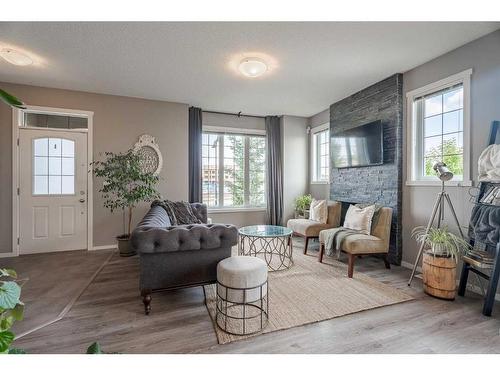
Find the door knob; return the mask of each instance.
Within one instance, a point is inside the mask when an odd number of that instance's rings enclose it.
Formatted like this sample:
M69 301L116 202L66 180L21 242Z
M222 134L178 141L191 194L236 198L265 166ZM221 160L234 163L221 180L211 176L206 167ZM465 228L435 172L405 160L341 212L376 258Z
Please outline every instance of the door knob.
M81 198L83 199L79 199L80 204L81 203L84 203L85 201L85 199Z

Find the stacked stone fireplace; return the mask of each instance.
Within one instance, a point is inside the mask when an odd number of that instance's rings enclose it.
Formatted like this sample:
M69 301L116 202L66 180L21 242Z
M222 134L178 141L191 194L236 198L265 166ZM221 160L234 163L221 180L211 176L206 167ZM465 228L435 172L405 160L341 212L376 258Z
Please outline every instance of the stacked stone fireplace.
M330 106L330 132L349 129L379 120L383 123L383 164L374 166L346 168L332 168L330 176L330 199L343 202L343 213L350 203L374 203L393 208L393 214L389 255L389 262L400 265L402 257L402 230L401 226L402 188L402 123L403 119L402 74L395 74Z

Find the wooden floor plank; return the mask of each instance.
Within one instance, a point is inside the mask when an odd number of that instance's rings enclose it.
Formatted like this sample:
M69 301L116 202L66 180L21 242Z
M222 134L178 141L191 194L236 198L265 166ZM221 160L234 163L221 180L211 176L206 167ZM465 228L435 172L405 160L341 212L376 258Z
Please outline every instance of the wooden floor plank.
M290 329L271 333L224 345L218 345L211 321L205 308L202 287L153 294L152 315L144 316L138 289L138 258L120 258L116 255L103 270L76 303L64 319L16 341L15 346L24 348L31 353L82 353L93 341L99 341L106 351L126 353L500 353L500 307L496 306L492 318L485 317L481 314L482 300L479 296L469 293L465 298L459 297L453 302L440 300L427 296L422 292L421 281L416 278L411 287L406 286L410 270L394 266L390 270L386 270L381 260L369 257L357 260L355 272L362 272L382 282L403 290L416 299L410 302L384 307ZM69 273L82 274L77 265L66 260L72 253L60 253L50 261L67 266ZM40 272L39 266L33 257L20 257L14 262L26 272L35 268ZM310 256L316 256L317 244L312 242ZM294 242L298 252L301 248L302 243L300 239ZM43 291L44 285L38 285L37 290ZM38 311L42 316L45 311Z

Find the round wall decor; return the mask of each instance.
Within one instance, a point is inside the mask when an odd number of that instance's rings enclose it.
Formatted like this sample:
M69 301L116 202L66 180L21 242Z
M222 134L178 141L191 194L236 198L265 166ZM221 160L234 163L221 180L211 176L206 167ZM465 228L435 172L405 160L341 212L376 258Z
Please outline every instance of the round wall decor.
M142 156L142 162L144 171L153 173L158 176L162 168L163 161L161 152L158 145L155 140L154 136L144 134L139 137L139 141L135 143L133 150L136 154L137 153Z

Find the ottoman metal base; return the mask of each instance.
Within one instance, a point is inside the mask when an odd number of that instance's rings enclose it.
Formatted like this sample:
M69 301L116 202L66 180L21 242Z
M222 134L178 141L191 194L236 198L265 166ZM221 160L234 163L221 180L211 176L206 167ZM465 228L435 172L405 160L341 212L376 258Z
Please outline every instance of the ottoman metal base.
M265 328L268 323L269 300L268 295L268 280L263 283L255 287L247 288L237 288L229 287L218 282L216 288L217 295L216 300L216 324L224 332L235 335L247 335L260 332ZM233 296L238 293L241 297L241 302L234 302L227 298ZM256 301L247 301L248 295L255 295L256 292L259 297ZM221 294L219 286L223 286L224 290Z

